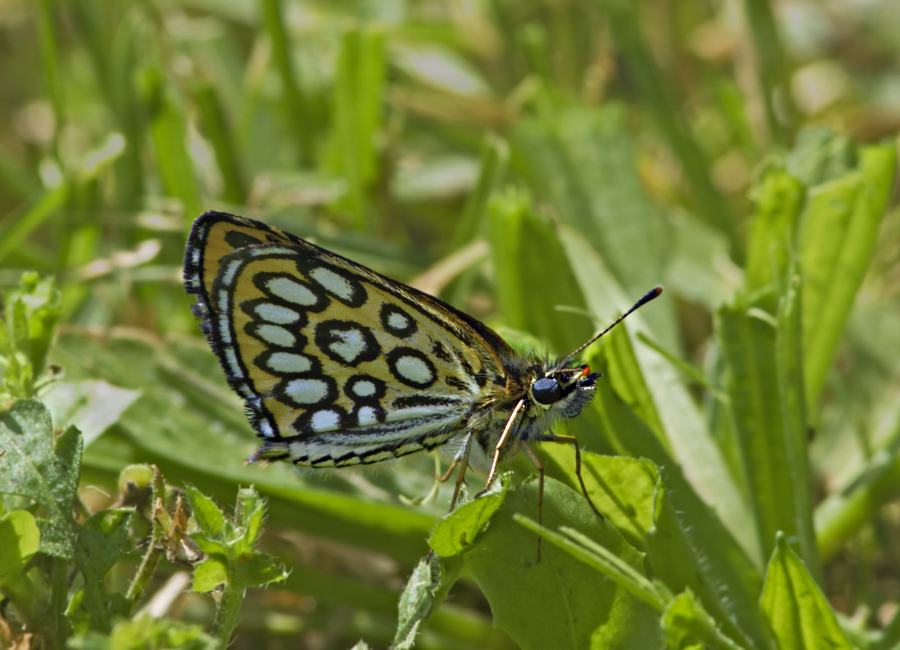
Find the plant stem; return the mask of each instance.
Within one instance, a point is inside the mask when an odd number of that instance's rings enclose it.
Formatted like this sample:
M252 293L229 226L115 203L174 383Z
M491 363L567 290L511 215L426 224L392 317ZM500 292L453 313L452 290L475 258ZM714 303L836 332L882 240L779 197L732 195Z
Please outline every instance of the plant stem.
M50 565L51 581L51 606L50 610L51 622L51 647L55 650L63 650L67 647L68 626L65 614L68 598L68 564L65 559L53 557Z
M243 588L233 587L230 578L224 586L212 633L220 642L220 649L225 650L238 621L238 616L245 592Z

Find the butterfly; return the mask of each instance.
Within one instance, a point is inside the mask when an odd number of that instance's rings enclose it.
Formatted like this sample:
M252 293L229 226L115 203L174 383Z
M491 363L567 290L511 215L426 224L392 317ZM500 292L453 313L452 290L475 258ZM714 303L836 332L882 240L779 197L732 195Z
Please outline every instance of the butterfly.
M435 449L455 440L460 444L444 480L459 466L451 508L455 505L469 463L489 467L488 486L502 461L522 450L538 467L542 495L543 469L532 443L559 442L575 445L577 474L583 493L598 515L580 475L581 454L575 437L552 434L550 428L558 419L576 417L592 398L600 374L572 361L626 316L662 293L662 286L654 287L612 325L571 353L552 362L515 350L488 326L444 302L286 232L253 220L219 212L206 212L195 221L187 245L184 269L185 290L199 301L192 307L232 389L244 399L247 415L263 444L248 461L283 460L314 468L334 468L385 462L413 453Z

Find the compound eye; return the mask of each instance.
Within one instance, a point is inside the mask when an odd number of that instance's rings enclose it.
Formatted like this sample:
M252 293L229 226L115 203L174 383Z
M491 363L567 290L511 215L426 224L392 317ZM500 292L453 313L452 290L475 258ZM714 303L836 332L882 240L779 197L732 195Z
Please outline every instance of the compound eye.
M549 405L559 400L561 393L561 389L556 379L544 377L535 381L531 390L533 398L539 403L543 405Z

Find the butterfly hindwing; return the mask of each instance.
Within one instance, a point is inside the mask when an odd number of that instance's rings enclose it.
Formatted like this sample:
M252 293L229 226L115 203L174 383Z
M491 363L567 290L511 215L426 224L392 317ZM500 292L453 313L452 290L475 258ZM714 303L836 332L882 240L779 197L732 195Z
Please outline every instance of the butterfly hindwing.
M284 232L250 220L219 213L208 213L196 221L187 250L184 278L189 291L198 295L204 328L228 376L230 385L244 398L258 434L269 441L288 439L291 460L302 465L331 466L376 462L441 445L459 433L474 404L483 394L504 384L503 356L514 354L496 333L442 302Z

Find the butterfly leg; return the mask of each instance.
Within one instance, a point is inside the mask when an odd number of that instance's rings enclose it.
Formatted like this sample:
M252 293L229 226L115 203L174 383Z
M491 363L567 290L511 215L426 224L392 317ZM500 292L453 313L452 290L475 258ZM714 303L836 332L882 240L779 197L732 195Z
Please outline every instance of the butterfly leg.
M454 491L450 506L450 511L454 510L461 488L465 478L465 474L468 464L468 460L474 435L470 433L467 436L464 446L459 455L455 458L443 480L447 480L455 465L460 463L460 468L457 477Z
M521 399L516 405L504 428L502 434L495 447L493 459L486 484L485 492L492 483L496 473L500 458L502 449L506 444L517 420L524 408L525 400Z
M574 445L575 453L575 472L584 497L594 512L601 520L605 519L603 515L595 505L589 495L582 477L581 468L581 456L580 447L577 439L573 436L549 434L541 439L542 442L551 442Z
M447 481L450 477L456 467L461 461L460 457L458 456L454 458L445 474L438 476L436 475L435 477L437 481L443 483Z

